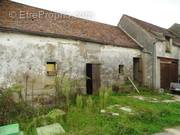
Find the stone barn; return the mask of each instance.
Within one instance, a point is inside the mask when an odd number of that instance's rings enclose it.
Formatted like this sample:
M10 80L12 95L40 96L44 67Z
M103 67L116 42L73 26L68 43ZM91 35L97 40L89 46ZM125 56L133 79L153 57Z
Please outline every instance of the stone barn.
M102 85L109 86L116 82L123 83L127 76L148 87L168 89L171 82L178 82L180 70L179 64L180 54L180 24L175 24L168 29L163 28L135 18L125 15L121 19L118 26L114 26L66 15L37 8L7 0L1 0L0 3L0 87L7 87L18 82L31 90L31 83L27 86L27 79L34 83L34 87L37 91L42 92L52 84L56 76L60 74L65 74L76 80L81 80L81 92L91 94L97 91Z
M133 73L134 70L138 71L141 55L142 47L136 41L129 37L127 33L117 26L113 26L96 22L78 18L57 13L6 0L1 0L0 5L0 87L6 87L16 83L26 84L27 78L32 82L34 80L34 87L36 91L44 91L45 88L51 84L55 76L62 73L66 73L73 79L82 79L81 87L83 93L91 94L97 91L101 85L109 85L116 81L123 82L125 78L129 77L133 78L134 76L138 79L139 74L135 75Z
M149 23L129 16L128 15L124 15L121 19L118 26L139 44L140 44L143 49L142 52L142 78L141 78L144 85L158 89L160 88L169 89L171 81L172 82L178 82L179 78L180 69L179 65L180 55L180 26L179 24L175 24L171 27L168 29L163 28Z

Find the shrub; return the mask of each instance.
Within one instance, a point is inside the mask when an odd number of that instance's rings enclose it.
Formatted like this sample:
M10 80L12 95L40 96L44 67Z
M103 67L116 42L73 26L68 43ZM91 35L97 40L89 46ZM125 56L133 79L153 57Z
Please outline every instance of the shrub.
M5 90L9 91L11 94L16 93L17 93L21 102L23 99L22 94L23 86L20 84L13 84L13 85Z
M16 92L15 90L17 90L18 93L20 91L18 90L22 87L16 85L16 87L14 84L13 86L4 90L0 90L0 125L6 124L12 122L10 121L14 121L18 119L18 118L14 116L16 116L20 117L27 118L31 117L35 112L33 108L24 101L19 102L15 102L13 99L13 93Z
M14 110L15 102L13 101L12 92L5 90L1 90L0 93L1 91L0 96L0 125L7 123L9 121L9 117L10 113L16 111Z

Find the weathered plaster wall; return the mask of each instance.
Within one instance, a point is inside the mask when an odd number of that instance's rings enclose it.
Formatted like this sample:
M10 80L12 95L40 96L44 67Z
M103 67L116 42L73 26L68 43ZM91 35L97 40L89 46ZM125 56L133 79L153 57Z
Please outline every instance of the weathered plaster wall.
M150 45L154 45L153 44L156 40L145 30L133 21L127 17L125 16L123 16L120 21L118 25L121 28L125 31L136 41L141 45L144 47L145 51L147 51L151 53L153 52L153 47Z
M160 42L157 42L155 46L156 46L157 56L158 57L163 57L170 58L179 59L179 47L172 45L171 48L171 52L169 53L166 52L166 41L162 42L158 41Z
M179 47L175 46L172 46L172 50L171 53L166 53L165 48L166 50L166 43L165 38L163 33L157 33L155 34L159 34L160 38L157 38L165 41L159 41L153 37L150 33L137 24L129 18L127 16L123 16L120 21L119 23L119 27L120 27L125 31L135 40L144 47L143 54L142 52L143 70L143 81L144 85L150 86L156 88L160 88L160 61L158 58L158 57L162 57L178 59L179 61L180 57L180 51ZM180 72L180 65L179 67L179 74Z
M152 87L153 85L153 80L155 72L153 72L154 58L153 56L155 55L154 52L154 44L152 44L156 41L150 34L137 24L127 17L125 16L123 16L120 21L118 25L120 27L127 33L137 42L142 46L143 46L142 62L143 66L143 84L146 86Z
M14 33L0 32L0 86L4 86L9 85L16 82L24 83L25 75L28 74L32 78L36 78L35 89L42 89L46 86L53 81L52 77L48 77L46 74L46 61L56 61L58 65L58 72L66 72L74 78L85 78L85 71L86 63L101 63L101 78L102 82L112 82L117 77L118 73L118 68L119 64L124 64L125 76L133 76L133 57L137 57L140 55L140 51L136 49L131 49L118 47L107 45L102 45L93 43L62 39L58 38L54 38L37 36L27 35L18 33ZM85 79L82 85L85 91Z
M124 65L124 75L125 77L129 76L129 77L133 78L133 57L140 57L140 51L138 50L122 48L108 46L104 46L101 50L101 54L102 72L102 76L101 78L108 83L112 83L113 79L115 81L119 79L117 78L123 79L121 75L120 77L118 73L119 71L119 65ZM110 82L107 82L108 81Z
M146 53L142 53L142 60L143 74L143 85L147 86L148 87L152 87L153 85L153 81L152 83L153 79L153 70L152 72L153 65L152 56L150 54Z
M157 61L156 72L157 73L156 76L157 80L156 78L157 83L156 84L156 88L160 88L160 59L157 57L161 57L168 58L176 59L180 60L180 52L180 48L177 46L172 45L171 48L171 52L169 53L166 52L166 41L162 42L158 41L160 42L157 42L155 46L156 46ZM179 65L178 69L179 74L180 72L180 67ZM178 66L179 64L180 65L180 62L179 60Z

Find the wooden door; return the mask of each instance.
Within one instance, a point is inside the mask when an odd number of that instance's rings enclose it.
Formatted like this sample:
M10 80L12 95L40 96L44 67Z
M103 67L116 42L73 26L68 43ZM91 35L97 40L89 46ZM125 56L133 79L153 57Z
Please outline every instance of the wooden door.
M134 81L138 82L138 83L142 84L142 60L139 58L133 58L133 75Z
M93 64L92 67L92 73L93 87L93 93L97 93L100 87L100 64Z
M170 83L173 82L178 82L178 61L176 60L167 60L161 59L160 64L160 76L161 88L168 89L170 88Z

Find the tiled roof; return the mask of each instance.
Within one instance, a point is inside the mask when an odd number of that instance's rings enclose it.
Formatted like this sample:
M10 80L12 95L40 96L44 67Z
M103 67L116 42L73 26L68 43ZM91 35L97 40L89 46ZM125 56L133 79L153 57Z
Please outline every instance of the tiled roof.
M175 23L175 24L172 25L168 30L172 32L178 37L180 38L180 24Z
M151 34L153 36L158 39L163 39L161 40L165 39L165 36L169 36L173 38L174 44L179 46L180 44L180 39L169 30L170 29L163 28L159 26L157 26L153 24L146 22L130 16L126 15L123 15L129 18L144 29L145 30Z
M139 48L139 46L119 28L120 27L105 24L87 20L65 15L58 13L45 10L14 2L6 0L1 0L0 5L0 28L7 28L7 29L20 31L39 34L44 35L60 37L86 41L110 45L112 45L130 48Z
M156 32L161 32L159 33L166 31L166 29L155 25L144 21L138 19L127 15L124 15L129 18L135 22L143 28L149 32L153 31Z

